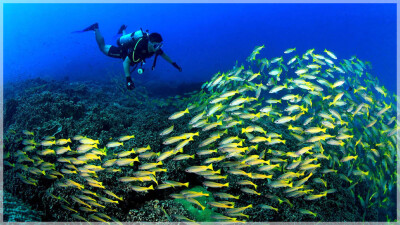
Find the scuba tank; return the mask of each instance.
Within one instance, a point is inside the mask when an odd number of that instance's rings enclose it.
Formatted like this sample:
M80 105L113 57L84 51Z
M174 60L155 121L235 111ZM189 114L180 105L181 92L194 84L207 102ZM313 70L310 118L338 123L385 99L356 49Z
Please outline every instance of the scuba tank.
M122 36L117 40L117 44L120 46L131 46L135 44L138 39L145 37L143 38L147 38L148 36L148 31L147 29L145 33L142 29L143 28L139 28L141 29L133 33L126 34Z
M145 35L147 38L148 34L148 30L145 31L147 32L143 32L142 28L139 28L141 29L137 31L132 34L134 39L137 40L140 38L144 37Z

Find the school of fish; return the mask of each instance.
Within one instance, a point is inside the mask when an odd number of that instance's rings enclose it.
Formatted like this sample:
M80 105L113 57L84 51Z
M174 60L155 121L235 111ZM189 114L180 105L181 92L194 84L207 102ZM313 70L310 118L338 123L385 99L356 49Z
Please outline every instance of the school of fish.
M294 201L323 201L338 192L337 184L328 181L336 179L343 181L340 190L348 191L365 208L376 207L388 209L396 202L388 197L396 187L396 135L398 130L396 106L397 96L389 93L369 71L372 65L355 57L339 62L334 53L325 49L321 54L310 48L303 54L295 55L296 48L287 49L282 57L255 59L265 45L256 47L248 59L248 65L235 66L230 71L216 74L201 89L186 99L187 107L171 115L168 119L174 124L186 119L192 133L184 133L174 130L174 125L160 128L160 135L163 139L164 149L152 149L150 145L131 149L124 149L124 144L138 134L123 136L100 147L100 141L79 135L66 139L51 137L35 140L33 132L24 130L23 148L5 156L4 166L13 167L18 179L28 185L37 185L39 177L56 180L57 187L73 189L75 194L66 199L49 192L48 196L57 200L62 208L78 221L95 221L102 222L118 220L107 215L107 205L120 203L124 198L112 192L96 178L98 173L113 173L119 181L135 192L157 191L161 189L175 190L169 197L184 199L202 210L208 207L214 209L213 220L220 222L239 222L252 221L252 214L245 214L247 209L253 208L279 213L282 207L293 207ZM163 165L169 160L189 162L190 166L180 172L195 174L216 200L205 205L195 199L209 194L188 190L192 187L190 182L162 180L158 174L169 172ZM128 177L121 174L121 168L139 163L138 170ZM354 193L355 188L359 183L368 184L368 193ZM265 199L265 204L243 204L253 197ZM307 209L298 209L299 213L316 218L318 214ZM176 220L189 222L194 220L181 215L173 215ZM241 190L236 195L232 195L232 189Z

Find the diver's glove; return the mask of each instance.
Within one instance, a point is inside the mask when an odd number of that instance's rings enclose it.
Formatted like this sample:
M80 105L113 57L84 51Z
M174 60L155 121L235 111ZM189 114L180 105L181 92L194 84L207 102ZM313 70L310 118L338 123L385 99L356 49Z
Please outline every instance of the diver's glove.
M179 70L179 72L182 72L182 68L175 63L177 62L173 62L172 64L175 68Z
M133 81L131 77L129 76L130 77L126 77L127 85L127 89L132 90L135 88L134 82Z

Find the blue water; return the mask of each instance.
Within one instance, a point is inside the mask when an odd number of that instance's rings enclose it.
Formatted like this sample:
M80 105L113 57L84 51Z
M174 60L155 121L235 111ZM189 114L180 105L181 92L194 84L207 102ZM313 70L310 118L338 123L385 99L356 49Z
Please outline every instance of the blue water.
M238 59L239 64L245 61L256 45L266 44L259 57L269 58L281 56L286 49L296 47L298 54L303 54L308 48L316 48L315 53L323 54L325 48L333 52L341 59L347 59L354 55L363 60L370 61L373 66L373 74L379 77L382 84L391 91L396 92L396 4L391 4L4 4L4 82L9 82L38 77L54 79L62 79L67 76L72 80L108 80L110 74L120 74L121 79L125 80L121 60L108 57L99 51L95 39L94 32L70 33L98 22L106 43L116 45L116 34L121 24L127 24L127 32L133 32L141 28L160 33L164 40L163 51L184 70L180 73L160 57L155 70L151 72L152 59L147 60L144 75L132 74L137 79L152 79L156 81L205 82L217 72L230 70Z

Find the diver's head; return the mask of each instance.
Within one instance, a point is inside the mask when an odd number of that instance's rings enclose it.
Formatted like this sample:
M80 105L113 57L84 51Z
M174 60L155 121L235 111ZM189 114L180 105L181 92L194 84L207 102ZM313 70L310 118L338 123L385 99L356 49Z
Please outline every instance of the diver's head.
M156 51L162 47L162 42L163 40L160 34L158 33L151 33L149 36L149 49L155 52Z

